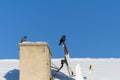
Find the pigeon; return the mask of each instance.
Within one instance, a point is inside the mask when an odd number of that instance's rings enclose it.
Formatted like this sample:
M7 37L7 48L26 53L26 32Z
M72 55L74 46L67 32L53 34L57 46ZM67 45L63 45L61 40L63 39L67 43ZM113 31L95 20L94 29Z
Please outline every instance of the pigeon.
M26 41L27 37L28 36L23 36L21 40L21 43Z
M59 45L60 45L65 42L66 38L66 37L67 36L63 35L60 40Z

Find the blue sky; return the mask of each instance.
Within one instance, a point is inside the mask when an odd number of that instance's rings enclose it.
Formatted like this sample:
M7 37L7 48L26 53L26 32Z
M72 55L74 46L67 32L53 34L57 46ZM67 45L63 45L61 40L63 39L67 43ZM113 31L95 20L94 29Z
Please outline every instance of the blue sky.
M63 50L62 46L59 46L59 40L64 33L66 36L66 44L68 48L71 57L76 58L84 58L88 57L97 58L119 58L120 56L120 4L119 6L120 1L114 0L3 0L1 1L0 2L0 38L0 59L4 59L9 58L9 59L14 58L18 59L19 57L18 44L20 41L22 36L27 35L28 37L27 41L35 42L38 41L43 41L48 42L51 49L53 59L54 58L59 58L64 57Z

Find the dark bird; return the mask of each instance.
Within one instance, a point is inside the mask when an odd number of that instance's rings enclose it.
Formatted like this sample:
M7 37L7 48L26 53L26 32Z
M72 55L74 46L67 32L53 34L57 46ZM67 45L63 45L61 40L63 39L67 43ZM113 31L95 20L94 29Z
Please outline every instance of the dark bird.
M21 40L21 43L26 41L27 37L28 36L23 36Z
M59 45L60 45L65 42L66 38L66 37L67 36L63 35L60 40Z

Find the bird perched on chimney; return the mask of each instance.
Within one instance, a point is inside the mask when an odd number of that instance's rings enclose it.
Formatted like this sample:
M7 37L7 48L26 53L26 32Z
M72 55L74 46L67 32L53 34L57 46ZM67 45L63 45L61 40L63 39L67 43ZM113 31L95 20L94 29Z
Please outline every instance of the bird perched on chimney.
M23 36L21 40L21 43L26 41L27 37L28 36Z
M60 40L59 45L60 45L65 42L66 38L66 37L67 36L63 35Z

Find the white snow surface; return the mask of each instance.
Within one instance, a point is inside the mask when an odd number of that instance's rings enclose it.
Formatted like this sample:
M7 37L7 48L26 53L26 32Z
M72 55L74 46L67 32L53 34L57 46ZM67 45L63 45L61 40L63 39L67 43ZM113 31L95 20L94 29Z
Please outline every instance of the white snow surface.
M70 63L71 61L71 66L75 74L75 68L78 63L81 67L82 74L84 78L87 78L84 80L120 80L120 68L119 70L120 66L120 58L71 58ZM0 60L0 80L19 80L19 60L15 59L3 59L5 60ZM70 77L68 73L66 65L64 64L63 68L60 71L54 78L53 80L75 80L75 77ZM62 58L58 58L60 59L53 59L51 60L53 64L54 63L57 67L60 67ZM56 70L57 69L51 69L51 73L53 74ZM89 70L89 66L92 65L93 70L91 71Z

